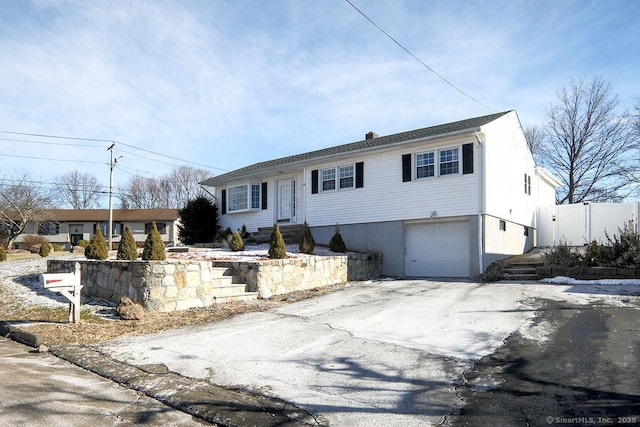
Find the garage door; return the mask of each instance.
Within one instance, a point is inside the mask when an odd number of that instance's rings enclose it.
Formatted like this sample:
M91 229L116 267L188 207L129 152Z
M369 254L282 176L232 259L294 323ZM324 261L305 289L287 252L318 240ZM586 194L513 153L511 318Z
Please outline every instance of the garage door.
M405 275L412 277L469 277L470 261L469 257L470 247L469 221L451 221L446 222L411 224L406 225L406 235L405 240L406 244Z

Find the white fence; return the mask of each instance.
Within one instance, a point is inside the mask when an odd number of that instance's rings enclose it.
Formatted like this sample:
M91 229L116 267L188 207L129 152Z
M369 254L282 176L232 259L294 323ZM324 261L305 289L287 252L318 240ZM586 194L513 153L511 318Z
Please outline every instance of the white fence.
M558 205L539 208L538 219L537 246L542 247L554 246L561 242L565 242L572 246L581 246L595 240L601 243L607 242L606 234L612 237L631 220L638 231L638 219L640 211L640 201L631 203L585 203L566 205Z

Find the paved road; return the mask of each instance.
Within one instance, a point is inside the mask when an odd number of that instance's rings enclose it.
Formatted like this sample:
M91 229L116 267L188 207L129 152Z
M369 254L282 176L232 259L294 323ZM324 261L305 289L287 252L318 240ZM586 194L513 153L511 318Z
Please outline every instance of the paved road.
M525 338L517 332L493 354L484 358L465 374L467 382L460 389L460 397L466 403L458 416L449 417L447 426L482 426L489 425L512 426L586 425L640 425L640 312L636 306L610 307L599 305L580 306L549 300L540 312L537 322L555 325L553 332L542 342ZM476 384L493 384L491 390L485 390Z
M54 427L59 426L80 426L85 427L142 425L173 426L190 426L211 425L161 403L69 363L47 353L41 353L28 346L0 337L0 426Z

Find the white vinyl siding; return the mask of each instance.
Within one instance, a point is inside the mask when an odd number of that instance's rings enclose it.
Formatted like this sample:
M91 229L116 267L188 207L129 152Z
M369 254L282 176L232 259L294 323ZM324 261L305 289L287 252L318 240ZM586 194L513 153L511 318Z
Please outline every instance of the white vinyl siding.
M357 161L363 161L366 174L365 186L354 191L330 191L318 194L311 194L311 170L319 170L319 187L322 192L322 171L331 168L331 164L319 164L307 167L304 190L304 210L307 222L312 226L418 219L430 216L435 210L437 217L475 215L479 212L480 182L480 173L448 175L431 179L417 179L410 182L402 182L402 155L407 153L406 149L399 148L382 153L357 156ZM470 143L474 140L460 138L446 141L439 146L434 144L427 148L436 153L439 148L459 147L464 143ZM423 153L428 151L417 149L414 153ZM479 156L474 156L474 162L478 161ZM475 170L481 169L476 162Z

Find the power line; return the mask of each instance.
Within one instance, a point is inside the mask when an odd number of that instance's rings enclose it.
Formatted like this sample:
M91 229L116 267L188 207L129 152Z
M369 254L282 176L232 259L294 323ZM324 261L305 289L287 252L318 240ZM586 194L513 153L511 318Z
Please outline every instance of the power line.
M1 154L0 152L0 156L5 157L22 158L38 160L57 161L63 162L82 163L97 164L104 165L109 163L90 161L78 160L62 159L58 159L41 157L29 156L17 155Z
M112 143L116 143L122 145L158 156L167 158L184 163L191 164L210 169L224 171L228 170L200 163L178 158L157 152L156 152L119 141L102 139L54 135L21 132L0 130L0 133L47 138L73 140L88 141ZM130 154L144 158L149 160L167 164L174 166L180 166L174 163L168 163L155 159L142 156L138 154L130 153ZM65 144L59 143L57 145L63 145ZM57 143L51 143L53 146ZM23 141L26 142L33 142L31 141Z
M39 141L19 139L0 138L1 141L20 142L25 143L44 144L48 145L65 146L70 146L83 148L87 147L88 148L103 148L103 145L87 145L68 143L49 142L43 141Z
M75 140L79 140L99 142L105 142L109 143L114 141L109 140L89 138L74 137L66 136L61 136L42 134L29 133L10 131L6 131L0 130L0 133L3 133L19 135L30 136L50 138L62 139Z
M498 112L496 110L478 100L461 89L459 88L420 59L407 48L388 33L349 0L344 0L353 8L380 31L419 63L440 79L460 93L482 106L494 112Z

